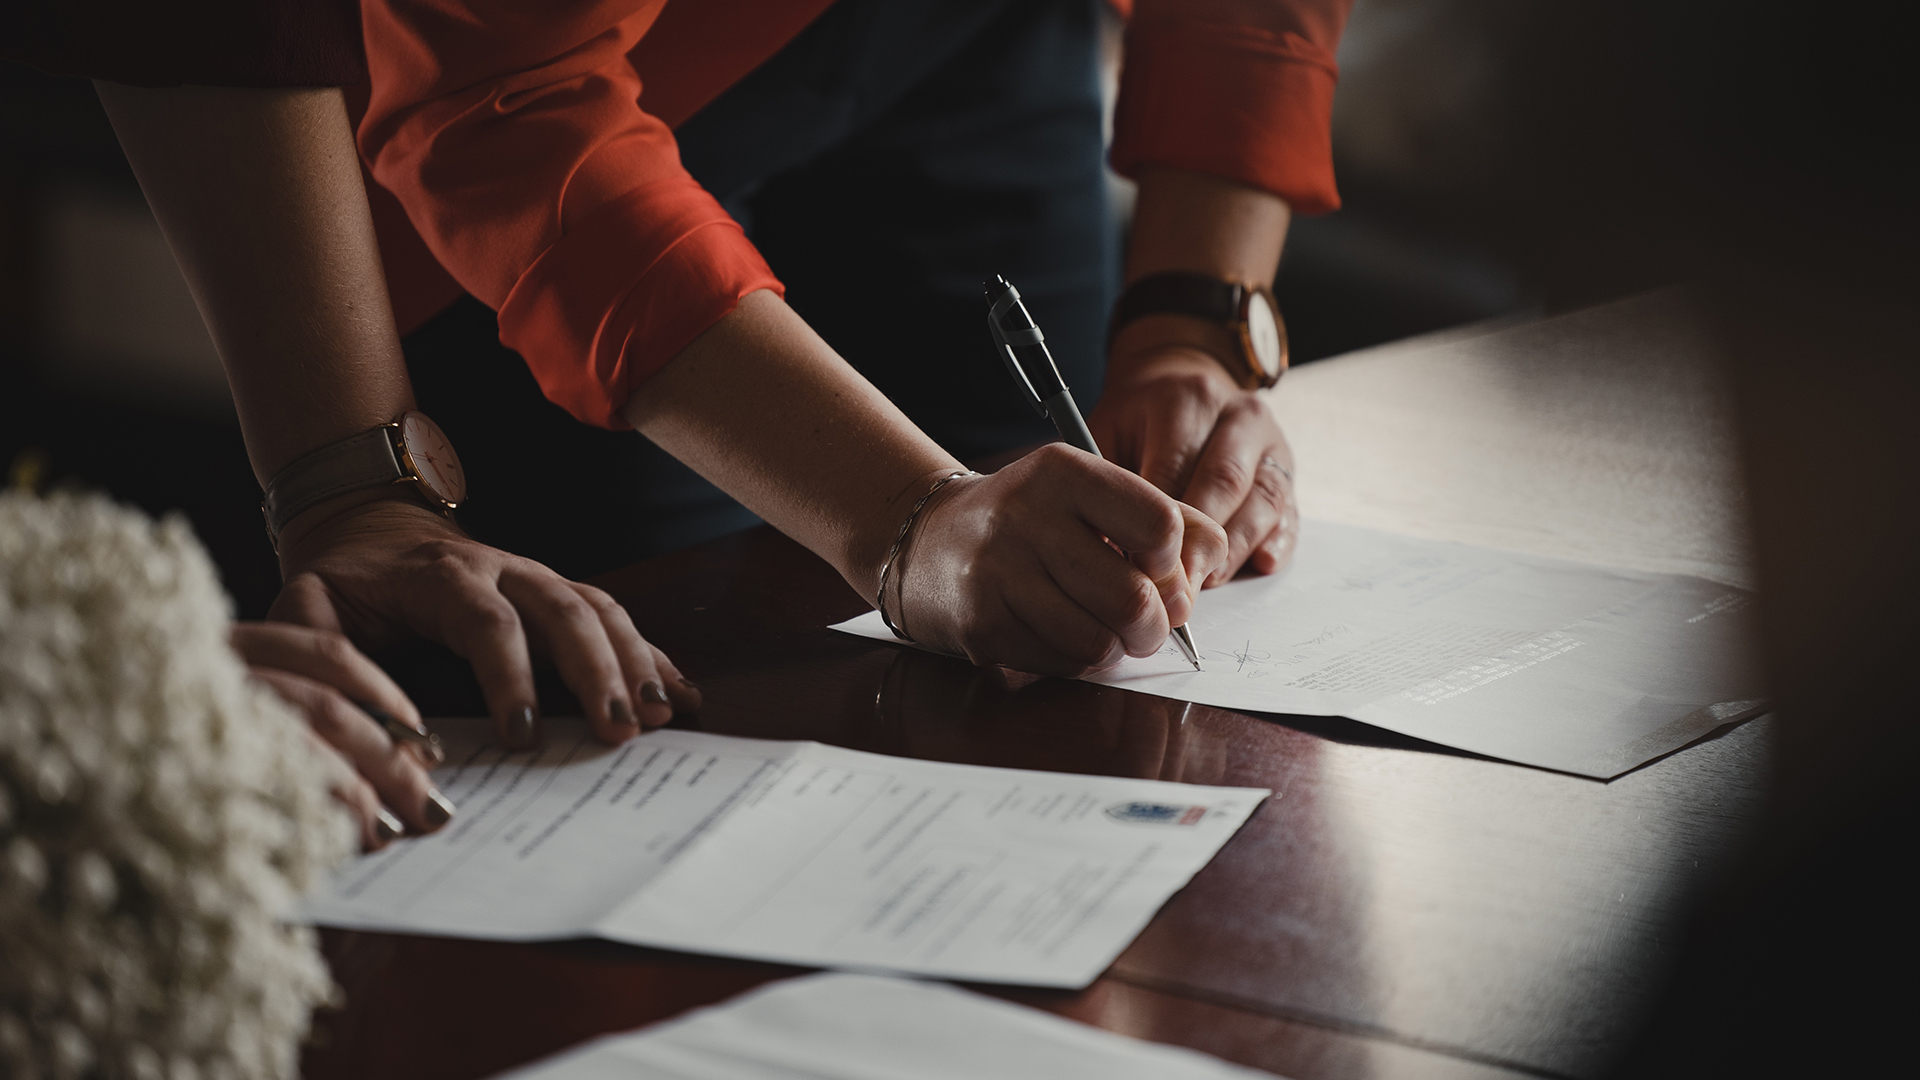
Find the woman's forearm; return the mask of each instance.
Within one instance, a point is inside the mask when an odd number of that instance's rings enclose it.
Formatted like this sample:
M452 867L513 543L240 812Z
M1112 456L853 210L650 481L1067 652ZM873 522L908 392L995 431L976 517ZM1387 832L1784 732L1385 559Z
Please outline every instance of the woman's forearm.
M827 560L868 600L876 594L879 568L901 518L933 481L962 467L841 358L779 298L769 292L755 292L645 383L627 404L624 416L649 438L740 500L743 504Z
M1290 220L1289 207L1280 197L1199 172L1161 167L1141 169L1135 216L1127 254L1125 276L1128 283L1161 271L1188 271L1237 282L1272 285ZM1187 316L1160 314L1137 319L1115 336L1111 358L1116 362L1162 347L1187 346L1215 352L1235 347L1224 327Z
M389 421L413 403L343 99L338 89L142 88L97 81L97 91L207 323L226 371L254 471L263 486L283 465L312 450Z

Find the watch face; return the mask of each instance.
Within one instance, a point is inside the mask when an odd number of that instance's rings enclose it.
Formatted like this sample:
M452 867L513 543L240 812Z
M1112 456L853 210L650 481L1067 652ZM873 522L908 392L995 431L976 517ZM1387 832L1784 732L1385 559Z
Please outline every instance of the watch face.
M463 470L449 441L435 423L418 411L409 411L401 416L399 423L404 459L402 465L409 467L426 493L451 508L463 501L466 489Z
M1278 378L1285 368L1285 343L1276 312L1263 292L1255 291L1248 296L1246 312L1248 344L1265 382L1269 383Z

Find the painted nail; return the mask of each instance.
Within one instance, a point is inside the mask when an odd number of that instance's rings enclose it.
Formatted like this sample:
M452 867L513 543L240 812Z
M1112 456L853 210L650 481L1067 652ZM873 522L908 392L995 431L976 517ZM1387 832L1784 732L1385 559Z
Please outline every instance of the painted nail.
M539 717L534 707L529 705L518 708L508 715L504 736L506 744L510 749L519 750L529 749L538 743L540 723Z
M381 807L377 810L374 830L377 838L383 844L402 835L405 830L403 823L385 807Z
M644 703L652 705L660 705L669 704L669 700L660 684L649 681L641 686L639 696Z
M630 705L623 699L616 698L609 703L609 713L614 724L619 727L628 727L635 726L637 722Z
M436 788L430 788L426 797L427 801L423 809L423 817L430 827L438 828L448 822L455 813L455 806Z
M694 681L683 676L678 679L682 686L697 693L700 691L700 686Z

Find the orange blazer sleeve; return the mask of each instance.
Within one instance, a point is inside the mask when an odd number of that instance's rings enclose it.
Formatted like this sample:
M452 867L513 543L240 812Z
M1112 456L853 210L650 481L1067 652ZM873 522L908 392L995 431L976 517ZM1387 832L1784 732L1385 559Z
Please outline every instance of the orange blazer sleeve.
M1352 0L1134 0L1128 27L1110 160L1115 171L1131 176L1143 165L1163 165L1213 174L1280 195L1297 214L1323 213L1338 208L1330 141L1331 111L1336 74L1335 51Z
M433 255L465 289L499 312L501 341L522 354L548 397L584 422L625 429L621 411L632 391L752 291L782 287L736 223L682 167L670 127L638 106L642 86L627 54L653 23L667 0L367 0L362 9L372 94L358 132L361 153L379 183L394 194Z

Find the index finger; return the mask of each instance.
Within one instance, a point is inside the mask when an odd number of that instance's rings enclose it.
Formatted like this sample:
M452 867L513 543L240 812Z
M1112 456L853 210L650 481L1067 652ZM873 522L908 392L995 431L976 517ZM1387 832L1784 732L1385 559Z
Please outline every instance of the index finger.
M1108 462L1088 457L1077 463L1088 470L1088 475L1068 487L1074 501L1073 511L1091 528L1123 550L1135 565L1159 587L1174 580L1181 573L1180 554L1185 525L1179 504L1141 477Z
M1169 612L1175 626L1184 625L1190 615L1194 598L1208 577L1227 564L1232 549L1226 529L1211 517L1190 506L1181 504L1185 525L1182 541L1181 561L1190 590L1176 602L1170 598L1168 602Z
M350 699L386 711L416 729L424 728L417 707L391 677L340 633L281 622L235 622L230 635L233 646L250 665L293 672L336 689Z
M1101 476L1108 483L1077 486L1082 519L1125 552L1130 562L1153 582L1175 627L1185 623L1197 585L1224 562L1229 551L1226 534L1220 525L1204 514L1169 497L1141 477L1103 462Z
M1187 484L1179 496L1181 500L1222 523L1231 520L1252 491L1258 464L1273 440L1260 422L1263 417L1250 415L1243 404L1222 412L1198 457ZM1257 401L1249 403L1260 408Z

